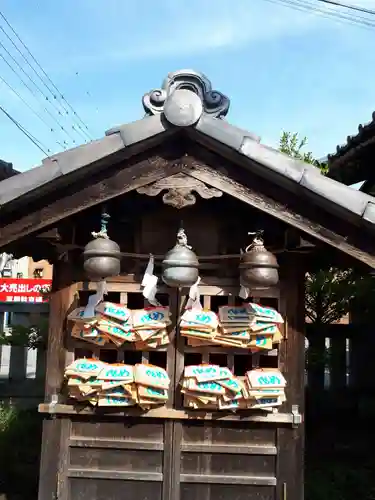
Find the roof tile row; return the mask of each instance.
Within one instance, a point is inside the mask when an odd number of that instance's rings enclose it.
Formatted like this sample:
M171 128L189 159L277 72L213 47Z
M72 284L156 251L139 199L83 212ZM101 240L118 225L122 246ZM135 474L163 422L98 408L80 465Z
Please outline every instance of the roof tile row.
M189 112L193 111L192 117L197 114L197 110L191 110L193 99L184 106L183 97L186 93L178 94L179 87L175 85L171 93L166 92L166 101L176 98L173 119L179 125L178 109L181 108L181 126L171 125L164 114L162 105L149 116L137 121L109 130L104 138L45 159L41 166L0 182L0 205L5 205L14 200L33 193L37 195L42 187L48 189L52 182L79 171L85 173L95 164L106 159L110 160L111 156L120 152L125 152L128 147L139 144L147 148L147 140L154 138L161 140L166 135L171 135L182 128L188 131L189 135L197 140L202 134L215 144L226 146L240 155L241 165L256 172L261 176L302 196L312 198L316 204L322 206L329 211L368 222L375 225L375 201L373 197L352 189L321 174L318 168L295 159L262 144L256 135L231 125L220 117L222 112L218 107L217 116L211 111L206 111L207 104L204 100L196 123L187 127L182 124L189 118ZM199 96L199 83L195 82Z

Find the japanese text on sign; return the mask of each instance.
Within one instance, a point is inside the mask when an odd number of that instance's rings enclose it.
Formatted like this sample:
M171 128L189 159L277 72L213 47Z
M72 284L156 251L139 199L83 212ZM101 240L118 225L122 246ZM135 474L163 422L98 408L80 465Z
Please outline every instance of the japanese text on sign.
M3 279L0 279L0 302L37 303L48 302L48 294L51 289L51 280L39 279L18 279L7 278Z

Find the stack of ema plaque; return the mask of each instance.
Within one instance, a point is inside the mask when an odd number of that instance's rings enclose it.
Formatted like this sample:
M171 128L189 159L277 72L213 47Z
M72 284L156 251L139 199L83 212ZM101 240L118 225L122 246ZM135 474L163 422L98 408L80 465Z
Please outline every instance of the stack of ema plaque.
M282 335L280 331L280 326L283 322L283 318L275 309L251 303L238 307L228 305L220 307L218 316L213 311L186 310L181 317L180 326L181 335L188 339L188 344L193 346L214 345L246 349L254 352L273 349L274 345L280 343L282 339Z
M184 396L184 406L196 410L200 409L208 411L219 410L227 410L256 409L270 411L279 406L285 401L285 391L286 381L280 371L275 369L259 369L248 371L244 377L235 377L229 368L208 364L185 366L182 384L182 392Z
M168 307L153 307L136 310L131 310L123 305L109 302L101 302L95 307L95 317L85 317L85 308L80 308L76 309L68 316L68 320L73 321L74 325L71 332L72 337L100 346L104 346L109 343L115 344L118 348L127 342L132 342L136 350L155 349L169 343L169 337L167 331L167 327L171 324L170 315L170 311Z
M235 347L250 349L253 351L266 350L271 350L274 344L280 343L282 336L279 327L284 322L282 317L275 309L263 306L253 303L249 303L240 307L228 306L230 305L219 307L219 332L214 341L218 343Z
M138 405L144 409L148 409L155 406L163 404L167 401L170 382L167 372L162 368L153 365L145 364L128 365L122 364L110 364L94 359L84 359L76 360L66 368L65 373L70 397L79 402L88 402L93 405L101 407L126 407Z

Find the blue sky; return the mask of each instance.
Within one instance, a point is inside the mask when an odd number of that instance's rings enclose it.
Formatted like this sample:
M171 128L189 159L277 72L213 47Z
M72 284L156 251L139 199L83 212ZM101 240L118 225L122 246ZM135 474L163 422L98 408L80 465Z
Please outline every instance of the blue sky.
M331 152L351 134L356 133L358 124L369 121L375 106L375 29L367 30L310 13L297 11L266 0L162 0L158 2L147 0L65 0L61 1L3 0L0 5L2 11L73 107L89 126L93 138L101 137L107 128L143 117L141 98L143 93L159 86L169 71L190 68L204 72L211 80L214 87L230 97L231 105L228 120L261 136L263 142L276 147L282 129L308 136L310 149L317 158ZM0 158L13 162L16 169L25 170L39 164L44 156L7 118L0 115ZM0 81L0 104L53 152L61 150L53 133ZM44 105L54 114L48 103L38 104L0 58L0 74L42 115ZM375 0L346 0L375 10ZM12 50L4 34L0 30L0 43ZM64 124L72 126L68 116ZM84 142L78 135L77 143ZM52 118L44 113L45 120ZM6 27L0 18L0 26Z

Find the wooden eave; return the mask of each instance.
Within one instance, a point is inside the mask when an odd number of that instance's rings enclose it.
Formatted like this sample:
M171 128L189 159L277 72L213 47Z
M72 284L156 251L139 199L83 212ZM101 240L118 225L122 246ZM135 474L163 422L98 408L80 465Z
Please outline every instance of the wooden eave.
M219 117L203 111L194 124L184 124L185 114L175 106L172 117L163 111L138 121L109 131L105 138L46 159L43 165L0 183L0 246L4 248L24 237L40 232L81 211L179 173L184 173L290 225L316 240L323 242L365 264L375 268L375 199L323 176L318 170L259 143L259 139L251 133L234 127ZM176 97L175 90L169 94L172 100Z

